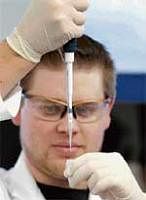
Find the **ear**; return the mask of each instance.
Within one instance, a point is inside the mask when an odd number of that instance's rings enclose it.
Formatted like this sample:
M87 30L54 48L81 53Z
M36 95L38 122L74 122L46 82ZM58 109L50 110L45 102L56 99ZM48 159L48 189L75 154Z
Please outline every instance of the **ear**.
M108 129L110 125L111 121L111 112L115 102L115 98L113 98L109 104L107 117L106 124L106 129Z
M109 112L110 114L115 103L115 97L113 98L112 99L109 105Z
M21 116L20 115L20 110L17 115L13 118L12 119L13 124L17 126L21 125L20 124L20 120Z

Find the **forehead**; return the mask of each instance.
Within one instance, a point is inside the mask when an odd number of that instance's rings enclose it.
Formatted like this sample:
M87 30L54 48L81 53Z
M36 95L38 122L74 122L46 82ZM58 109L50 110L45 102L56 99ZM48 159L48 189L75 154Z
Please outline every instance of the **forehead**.
M66 72L65 67L60 70L56 70L44 68L37 68L33 74L30 84L29 92L33 93L33 94L42 96L55 98L66 101L66 91L67 87L66 80ZM81 69L83 70L78 69L74 70L73 77L73 101L78 101L82 100L91 99L95 100L99 98L103 98L104 97L103 82L103 74L101 70L99 69L95 69L95 68L91 70L90 69L86 70Z

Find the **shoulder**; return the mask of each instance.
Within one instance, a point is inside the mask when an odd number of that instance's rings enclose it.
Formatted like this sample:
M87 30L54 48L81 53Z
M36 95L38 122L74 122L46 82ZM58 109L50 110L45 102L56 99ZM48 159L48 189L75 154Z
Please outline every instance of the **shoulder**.
M0 184L4 184L5 186L5 182L7 175L8 177L8 170L4 169L5 168L0 168Z
M5 199L9 200L9 197L6 185L4 180L6 179L4 178L7 173L7 170L0 168L0 194L1 200L7 200Z
M2 168L0 168L0 179L4 177L7 173L8 171L6 169Z

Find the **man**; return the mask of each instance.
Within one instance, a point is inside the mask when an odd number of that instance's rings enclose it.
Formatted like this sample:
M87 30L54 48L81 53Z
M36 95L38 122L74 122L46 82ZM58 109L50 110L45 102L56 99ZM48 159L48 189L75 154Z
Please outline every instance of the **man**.
M75 105L74 112L73 143L72 152L69 151L66 121L66 106L64 72L63 63L58 60L58 64L49 57L53 54L44 57L41 62L33 73L22 81L22 87L24 87L25 91L20 112L13 120L16 125L20 125L20 132L23 151L15 168L7 172L1 170L0 181L0 196L2 200L31 199L37 200L52 199L60 199L64 198L69 199L76 197L76 199L88 199L88 189L95 194L95 199L98 199L98 195L105 199L143 199L144 195L138 186L126 163L123 160L120 155L97 153L100 149L102 144L105 129L108 128L110 121L110 113L114 99L114 87L111 91L107 79L113 79L108 74L103 73L104 65L107 67L109 63L104 60L98 58L98 53L105 52L109 56L104 50L102 46L88 38L84 37L77 42L84 40L89 41L89 44L81 48L80 53L83 49L84 58L77 59L77 64L75 68L74 101ZM0 121L9 117L8 115L15 116L19 107L19 101L21 93L21 88L16 86L23 77L34 68L44 54L60 47L72 38L81 36L83 32L83 28L85 21L84 11L88 8L88 0L69 1L61 0L50 1L48 0L32 0L24 16L19 24L10 36L0 44L0 91L2 98L0 96ZM89 57L86 52L89 46L101 47L97 53L95 60ZM36 95L43 96L40 98L32 97L29 92L37 92L32 95ZM73 190L66 189L69 187L77 188ZM43 99L47 97L47 101ZM82 103L86 103L83 107ZM89 197L94 199L94 196Z
M33 71L20 82L23 89L23 93L20 111L13 120L14 124L20 126L20 136L22 148L22 152L16 166L9 171L3 173L1 177L9 192L9 196L14 200L31 199L39 200L50 199L84 199L97 200L101 199L114 200L136 200L143 200L145 197L138 185L128 166L120 154L114 153L99 153L104 139L104 131L110 126L110 114L115 98L115 71L113 62L103 45L84 35L76 41L78 46L75 57L74 75L73 114L74 115L73 124L72 148L70 150L68 138L66 96L66 80L64 63L58 50L46 54L42 57L41 61Z

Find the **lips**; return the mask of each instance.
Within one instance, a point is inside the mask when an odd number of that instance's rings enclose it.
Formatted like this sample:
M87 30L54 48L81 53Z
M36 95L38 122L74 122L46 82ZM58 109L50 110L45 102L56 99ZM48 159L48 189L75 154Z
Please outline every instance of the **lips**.
M81 150L82 152L83 147L84 146L76 143L72 143L71 149L70 146L68 143L59 143L57 144L53 144L52 147L56 150L57 154L58 154L64 157L69 157L67 156L75 157Z
M56 144L51 145L55 147L59 147L62 148L60 147L65 148L70 148L70 145L67 143L59 143L57 144ZM74 143L72 143L71 146L73 148L81 148L83 145L78 144Z

